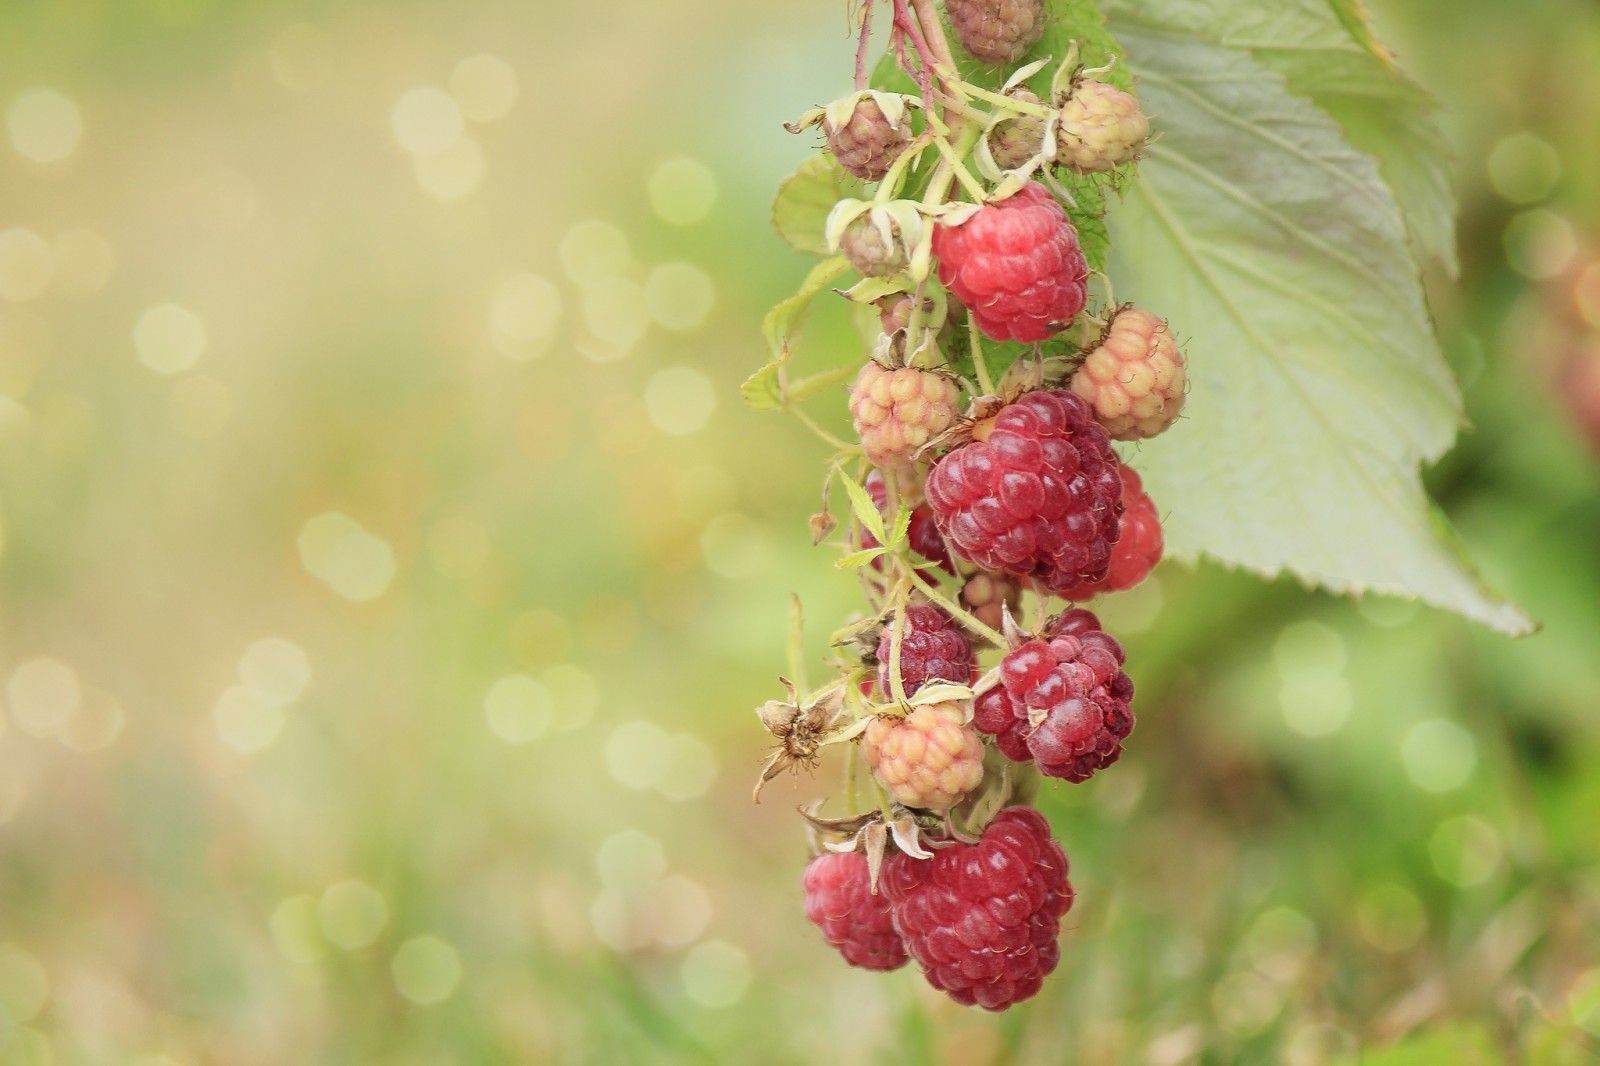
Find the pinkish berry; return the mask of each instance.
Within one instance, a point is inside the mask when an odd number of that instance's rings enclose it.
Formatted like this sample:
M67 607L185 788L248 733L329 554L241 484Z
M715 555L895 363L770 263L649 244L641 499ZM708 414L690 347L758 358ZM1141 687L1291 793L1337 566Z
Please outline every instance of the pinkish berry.
M889 905L886 896L872 893L867 858L859 852L838 853L824 852L809 863L803 874L804 907L807 918L819 929L827 942L838 950L850 965L872 970L889 971L901 967L908 959L901 936L893 928Z
M912 696L926 683L943 680L964 686L974 680L975 658L968 638L950 616L938 607L930 604L910 604L905 611L905 625L900 644L899 663L903 689L906 696ZM893 622L892 618L880 638L877 650L879 690L887 700L893 692L890 670L893 654Z
M984 748L980 735L965 723L970 704L964 701L917 705L905 716L884 715L873 719L862 736L862 750L869 768L893 800L905 806L940 812L952 808L982 781Z
M1078 79L1061 110L1057 126L1056 163L1081 173L1104 173L1132 161L1148 140L1149 126L1135 96L1105 83L1090 79Z
M1035 579L1055 591L1104 578L1118 533L1122 504L1118 463L1104 429L1093 420L1088 402L1073 393L1058 390L1027 393L975 429L973 441L944 455L932 467L925 486L930 507L952 553L985 569Z
M1035 995L1060 960L1058 940L1061 917L1071 908L1074 896L1068 877L1068 860L1043 816L1031 808L1016 806L1001 811L990 823L977 844L957 844L934 851L931 859L920 860L897 851L886 857L879 889L890 899L894 924L930 984L960 1003L999 1012Z
M1183 410L1187 385L1186 362L1166 322L1149 312L1127 306L1116 313L1105 336L1072 377L1070 388L1092 404L1096 418L1115 440L1129 441L1153 438L1171 427Z
M999 65L1014 63L1041 37L1045 28L1045 17L1042 0L946 0L946 10L955 33L969 54L986 64Z
M1041 637L1016 648L1002 660L999 685L982 693L975 704L974 726L993 737L1002 753L1018 762L1034 760L1043 774L1080 783L1119 758L1123 741L1135 726L1130 704L1135 689L1123 669L1124 653L1119 643L1101 629L1097 617L1087 610L1073 609L1052 620Z
M1064 210L1044 186L1033 181L1010 198L983 206L959 225L936 225L931 248L939 261L938 278L972 313L980 330L994 340L1032 343L1046 340L1066 328L1083 309L1087 299L1088 266L1076 230Z
M1003 609L1008 607L1015 618L1020 606L1021 585L1016 579L1004 574L981 572L968 580L961 590L960 597L961 604L986 626L997 631L1003 627Z
M850 409L868 461L879 468L898 467L909 464L918 450L952 426L958 416L960 392L957 382L946 374L914 367L890 368L871 360L860 371L850 397Z
M865 181L874 182L882 179L907 146L911 137L911 124L903 112L893 116L886 114L877 99L871 96L863 96L856 101L847 119L836 124L831 115L823 120L823 126L829 149L846 170Z

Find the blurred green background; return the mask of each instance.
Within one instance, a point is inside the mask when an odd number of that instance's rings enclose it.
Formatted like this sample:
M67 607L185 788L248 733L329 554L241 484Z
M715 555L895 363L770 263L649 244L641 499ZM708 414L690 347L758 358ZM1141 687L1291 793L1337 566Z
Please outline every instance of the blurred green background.
M826 790L835 766L748 800L767 740L749 709L778 692L791 590L807 603L812 651L855 606L853 581L808 546L823 452L795 421L742 411L735 386L760 363L758 318L807 268L766 226L772 186L815 146L779 124L847 89L851 58L843 4L392 2L340 0L2 0L0 16L0 1064L675 1063L1583 1063L1600 1056L1600 218L1600 9L1581 1L1383 3L1376 14L1403 62L1446 102L1463 206L1463 285L1433 287L1441 335L1464 386L1472 429L1429 481L1488 575L1546 625L1519 643L1397 600L1352 601L1173 563L1103 612L1129 646L1140 724L1116 774L1043 792L1079 888L1058 973L1035 1002L998 1019L953 1006L906 971L884 977L848 971L801 917L797 884L807 845L792 806ZM811 356L843 362L857 345L839 311L820 316ZM846 426L843 391L812 406L828 425Z

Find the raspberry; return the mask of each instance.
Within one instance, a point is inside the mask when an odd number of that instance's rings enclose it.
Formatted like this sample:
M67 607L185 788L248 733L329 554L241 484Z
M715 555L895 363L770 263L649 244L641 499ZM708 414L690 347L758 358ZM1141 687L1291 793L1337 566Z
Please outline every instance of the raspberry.
M839 249L849 260L858 273L866 277L883 277L906 269L908 262L898 225L887 219L880 221L869 213L859 216L848 224L840 237Z
M1105 336L1074 375L1069 387L1093 405L1095 416L1114 439L1128 441L1152 438L1165 431L1178 417L1184 405L1187 381L1185 360L1166 322L1149 312L1127 306L1116 313Z
M1086 304L1088 266L1079 244L1077 232L1064 211L1043 185L1033 181L1008 199L981 207L961 225L938 225L933 232L933 252L939 259L939 280L970 310L983 333L997 341L1043 342L1068 326Z
M1090 79L1078 79L1060 112L1057 128L1056 163L1081 173L1108 172L1134 159L1148 139L1149 126L1136 97L1105 83Z
M893 921L911 957L920 964L929 983L960 1003L1000 1011L1035 995L1059 961L1059 925L1074 900L1065 853L1051 836L1048 822L1036 809L1014 806L1001 811L988 825L977 844L958 844L935 851L931 859L920 860L897 851L886 856L879 888L891 903Z
M1058 390L1027 393L975 429L975 439L938 459L927 477L926 492L939 529L952 553L985 569L1036 579L1055 592L1105 578L1118 532L1122 505L1118 463L1104 429L1092 420L1089 403L1073 393Z
M987 144L991 157L1000 169L1007 170L1022 167L1040 153L1045 137L1046 120L1036 115L1020 114L997 123L987 134ZM1008 95L1020 101L1031 104L1041 104L1040 98L1024 88L1011 91Z
M1123 511L1120 536L1114 549L1108 575L1101 582L1085 583L1062 593L1062 598L1073 601L1084 601L1106 592L1124 591L1139 585L1162 559L1164 546L1159 514L1153 502L1144 492L1139 474L1124 465L1121 469Z
M982 622L992 629L999 630L1003 624L1002 608L1008 605L1014 617L1019 609L1021 586L1015 579L1003 574L979 573L967 581L960 593L961 604Z
M974 58L991 65L1009 64L1019 59L1043 34L1045 22L1042 0L946 0L946 8L952 27L964 47Z
M974 678L975 659L969 640L948 614L932 604L910 604L905 611L905 624L900 643L900 674L905 696L914 695L926 682L939 680L968 685ZM890 665L893 655L893 621L882 633L877 650L879 691L886 697L893 691L890 681Z
M822 933L828 943L839 950L849 964L870 970L891 971L905 964L907 956L902 938L893 928L887 896L872 893L867 858L860 852L837 853L825 852L807 864L802 880L806 916Z
M1102 630L1097 617L1087 610L1073 608L1052 621L1042 636L1011 651L1000 663L1000 685L987 690L977 699L973 724L979 731L995 736L999 751L1017 762L1036 761L1042 774L1075 782L1087 781L1096 771L1114 763L1135 721L1130 705L1135 687L1122 668L1125 653L1117 641Z
M897 481L904 500L914 504L907 532L907 539L913 552L951 574L956 572L947 547L939 531L932 511L922 498L921 478L915 476L915 468L906 468ZM889 522L894 517L888 513L886 486L880 471L874 468L866 477L865 486L881 515ZM861 548L878 547L877 539L863 529Z
M864 756L873 773L894 800L904 806L936 811L949 810L980 784L983 774L984 744L978 733L964 724L969 706L965 701L918 705L903 717L886 715L872 719L861 738Z
M880 468L903 466L911 462L915 452L956 422L961 392L956 381L946 374L914 367L889 368L875 361L867 362L858 375L848 403L869 462Z
M891 105L886 113L882 94L869 93L854 98L854 106L847 111L839 104L831 106L822 122L829 149L846 170L865 181L874 182L883 178L898 157L903 153L911 138L911 126L902 106Z

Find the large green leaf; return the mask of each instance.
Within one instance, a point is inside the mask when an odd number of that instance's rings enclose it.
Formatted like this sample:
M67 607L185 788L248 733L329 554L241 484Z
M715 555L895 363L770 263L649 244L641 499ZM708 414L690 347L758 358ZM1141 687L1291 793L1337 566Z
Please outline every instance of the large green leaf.
M1371 159L1351 147L1331 118L1290 92L1283 77L1242 51L1155 22L1139 7L1117 5L1110 22L1140 79L1140 92L1160 131L1123 203L1111 212L1112 270L1119 294L1169 318L1188 349L1192 382L1185 419L1132 456L1165 514L1169 550L1180 558L1207 555L1269 576L1284 571L1340 592L1370 590L1422 598L1513 634L1530 630L1528 618L1488 590L1435 531L1418 466L1446 452L1461 421L1459 395L1438 350L1398 206Z
M1190 31L1232 47L1248 49L1257 60L1284 76L1291 92L1307 98L1335 119L1352 145L1374 157L1396 197L1419 255L1439 262L1454 275L1456 268L1454 216L1456 206L1451 184L1449 148L1436 118L1438 103L1400 70L1373 32L1364 6L1355 0L1276 0L1271 5L1252 0L1180 0L1159 5L1162 24ZM1135 10L1153 10L1149 3L1128 3Z

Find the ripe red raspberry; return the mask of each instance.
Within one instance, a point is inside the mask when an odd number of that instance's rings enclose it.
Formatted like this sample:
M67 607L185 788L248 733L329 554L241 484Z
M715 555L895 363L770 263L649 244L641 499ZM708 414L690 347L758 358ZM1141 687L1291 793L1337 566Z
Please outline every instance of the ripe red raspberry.
M905 624L900 643L900 674L905 695L912 696L927 682L942 680L965 685L974 681L975 658L968 638L950 616L939 607L929 604L910 604L905 611ZM893 619L881 634L877 650L879 690L886 700L892 692L890 666L893 654Z
M929 983L960 1003L1000 1011L1035 995L1059 961L1059 925L1074 900L1065 853L1052 837L1047 820L1033 808L1014 806L1001 811L988 825L977 844L958 844L936 850L931 859L920 860L896 851L885 858L879 890L891 901L894 924L912 958L920 964Z
M927 505L923 496L922 479L915 474L915 468L907 467L902 470L898 480L898 486L904 500L914 506L907 532L907 539L913 552L951 574L956 572L944 540L938 529L932 510ZM880 471L874 468L866 477L865 486L879 512L888 523L894 517L888 510L887 489ZM865 549L878 546L877 539L863 529L861 546ZM918 569L931 582L934 576ZM882 570L880 560L874 560L875 568Z
M1120 534L1106 578L1099 582L1085 583L1061 593L1064 599L1081 602L1107 592L1123 591L1139 585L1162 559L1164 546L1159 514L1153 502L1143 489L1140 476L1133 470L1123 465L1121 469L1123 511Z
M1118 533L1122 505L1118 463L1104 429L1093 420L1088 402L1073 393L1058 390L1027 393L975 429L974 440L940 457L928 475L925 493L950 551L984 569L1037 580L1055 592L1105 577Z
M1149 134L1148 120L1141 110L1137 98L1108 84L1090 79L1078 79L1062 108L1057 123L1056 163L1081 173L1108 172L1134 159L1147 141Z
M803 875L804 907L807 918L820 930L828 943L839 950L849 964L871 970L888 971L900 968L908 960L903 941L893 927L887 896L871 892L868 859L860 852L837 853L825 852L808 863Z
M960 603L980 621L992 629L999 630L1003 627L1003 607L1009 607L1014 618L1019 608L1021 591L1020 583L1008 575L993 573L981 572L968 580L961 590Z
M1040 153L1045 137L1046 119L1032 114L1019 114L999 122L987 133L987 146L992 159L1001 170L1009 170L1024 166ZM1017 88L1006 95L1029 104L1042 104L1039 97L1025 88Z
M910 463L915 452L955 423L960 403L960 390L956 381L947 374L915 367L890 368L871 360L861 368L848 401L855 425L869 462L878 467L899 467Z
M957 805L967 794L977 788L983 777L984 744L979 734L965 723L970 706L965 700L915 706L906 716L884 715L872 719L862 737L863 755L878 781L898 804L932 811L945 811Z
M1135 721L1130 705L1135 688L1122 668L1125 653L1118 642L1103 631L1094 613L1075 608L1052 620L1041 637L1016 648L1002 660L999 685L984 692L976 701L974 724L980 731L994 736L1001 753L1018 762L1034 760L1043 774L1079 783L1116 761Z
M975 58L992 66L1014 63L1041 37L1045 28L1045 19L1042 0L946 0L946 10L954 30L964 48Z
M983 206L960 225L937 225L933 235L933 253L939 258L939 280L971 311L982 333L998 341L1042 342L1067 327L1086 304L1088 268L1076 231L1061 206L1043 185L1033 181L1008 199Z
M1132 441L1155 437L1174 424L1184 406L1187 384L1185 359L1165 321L1147 311L1126 307L1116 313L1105 336L1072 377L1070 388L1092 404L1096 418L1115 440Z
M846 170L865 181L874 182L882 179L909 143L913 131L900 98L878 93L865 93L853 98L853 105L847 108L845 100L830 106L822 122L829 149Z

